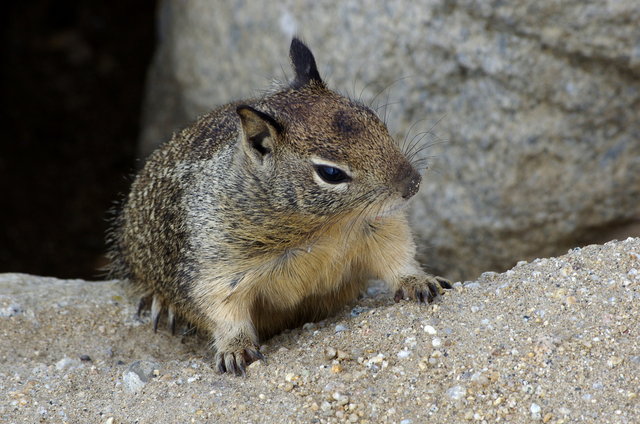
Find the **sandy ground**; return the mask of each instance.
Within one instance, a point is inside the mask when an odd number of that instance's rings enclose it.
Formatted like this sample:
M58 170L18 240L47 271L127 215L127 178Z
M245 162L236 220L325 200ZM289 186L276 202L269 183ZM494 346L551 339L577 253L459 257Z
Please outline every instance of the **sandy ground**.
M522 263L504 274L486 273L477 281L458 284L434 305L422 306L409 302L396 302L375 290L334 318L293 330L267 341L262 348L269 362L250 365L246 378L215 374L205 342L195 336L171 336L165 329L153 334L148 317L134 318L134 303L125 297L120 283L62 280L18 274L0 274L0 417L2 422L137 423L237 422L256 423L310 422L413 423L503 422L512 423L640 423L640 238L571 250L566 256Z

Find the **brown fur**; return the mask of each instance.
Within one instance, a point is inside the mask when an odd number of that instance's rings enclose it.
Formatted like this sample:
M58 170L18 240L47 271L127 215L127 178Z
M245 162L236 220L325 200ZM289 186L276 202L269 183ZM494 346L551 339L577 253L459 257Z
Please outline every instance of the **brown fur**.
M113 275L127 279L142 298L151 300L154 329L162 311L167 310L171 328L179 318L213 335L218 370L243 374L246 363L262 357L256 346L260 338L266 338L286 328L326 317L357 297L371 278L383 279L401 297L430 302L449 283L424 273L414 259L415 247L403 209L417 191L421 177L390 137L385 126L369 108L328 90L320 78L311 51L295 38L290 51L296 77L290 86L262 98L224 106L199 119L154 153L137 177L110 236Z

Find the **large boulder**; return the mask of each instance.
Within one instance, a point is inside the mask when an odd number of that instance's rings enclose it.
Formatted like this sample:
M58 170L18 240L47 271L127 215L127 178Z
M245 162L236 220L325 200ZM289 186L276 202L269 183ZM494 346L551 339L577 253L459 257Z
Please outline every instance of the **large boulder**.
M569 0L561 2L475 0L394 2L363 1L281 2L266 7L260 2L212 2L201 0L178 2L163 0L159 7L160 41L149 78L141 146L142 156L198 115L228 101L259 95L273 77L286 79L288 44L293 33L302 35L314 52L321 71L332 87L378 107L398 140L422 138L430 165L411 214L424 262L434 271L455 278L470 278L485 270L503 270L519 259L551 255L567 247L639 232L640 201L640 4L635 0L604 2L596 0Z

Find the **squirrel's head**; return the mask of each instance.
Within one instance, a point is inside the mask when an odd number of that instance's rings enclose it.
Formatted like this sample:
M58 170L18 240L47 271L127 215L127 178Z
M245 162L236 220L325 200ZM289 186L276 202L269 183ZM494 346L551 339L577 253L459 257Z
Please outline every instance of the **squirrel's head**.
M242 128L241 148L239 152L246 167L250 169L250 176L260 182L277 208L316 215L330 215L356 213L366 217L372 217L389 214L405 205L410 198L418 192L421 177L390 136L384 123L367 107L327 89L318 72L313 54L300 40L293 38L290 55L296 77L290 86L261 100L252 106L241 105L237 109Z

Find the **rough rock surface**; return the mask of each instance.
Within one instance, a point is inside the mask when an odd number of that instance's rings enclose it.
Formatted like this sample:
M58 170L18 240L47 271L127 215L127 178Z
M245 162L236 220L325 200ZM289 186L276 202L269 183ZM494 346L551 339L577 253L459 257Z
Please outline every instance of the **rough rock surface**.
M329 320L289 331L265 342L262 349L269 363L254 363L245 378L215 374L205 342L194 336L173 337L165 329L153 334L148 316L136 320L134 302L123 298L122 284L114 281L101 282L69 281L18 274L0 274L0 416L4 423L43 422L97 422L101 423L214 422L267 423L297 422L428 423L492 422L527 423L640 423L640 238L571 250L566 256L523 262L504 274L486 273L479 280L456 285L434 305L422 306L405 301L397 304L383 294L366 297Z
M393 2L365 1L282 1L265 8L261 2L164 1L159 8L160 44L151 70L142 143L144 150L169 138L172 131L215 106L229 101L259 95L273 77L285 79L288 43L293 32L302 35L313 49L321 71L332 87L381 107L394 135L400 140L429 132L422 142L434 145L425 152L433 159L412 213L412 220L423 247L423 259L437 273L455 278L472 278L487 270L504 270L519 259L553 255L579 244L607 240L627 234L639 234L640 212L640 3L636 0L570 0L559 2L478 0Z

